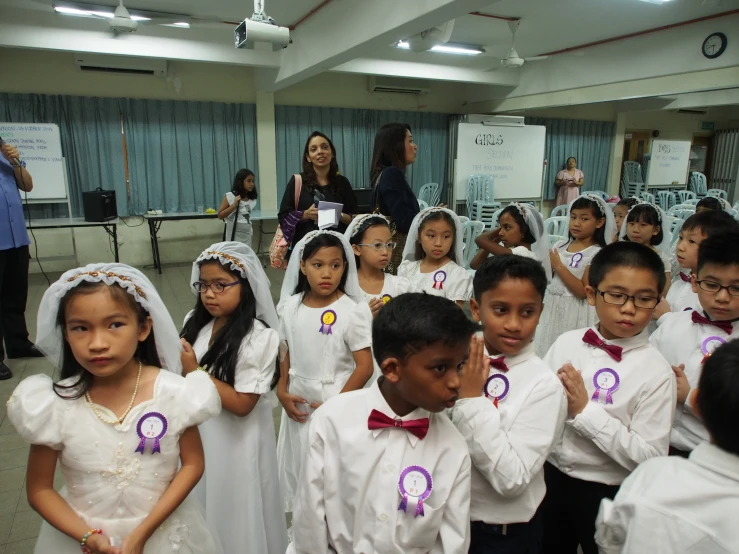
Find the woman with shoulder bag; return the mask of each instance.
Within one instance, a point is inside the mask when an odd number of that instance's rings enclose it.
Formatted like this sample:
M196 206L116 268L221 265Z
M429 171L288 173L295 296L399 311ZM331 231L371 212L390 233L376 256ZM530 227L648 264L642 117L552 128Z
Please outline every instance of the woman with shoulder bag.
M357 199L347 178L339 174L335 147L326 135L318 131L313 131L306 142L302 158L302 171L299 175L298 192L296 196L296 175L292 176L286 187L279 209L278 218L285 241L291 245L297 244L308 232L318 230L318 201L324 201L338 203L343 205L340 222L337 231L343 233L357 211Z
M382 126L376 134L370 172L370 181L373 185L373 208L376 213L380 213L390 219L393 241L397 243L386 271L396 275L401 261L407 235L413 220L420 211L418 201L405 177L406 168L416 160L417 149L409 125L402 123L390 123Z

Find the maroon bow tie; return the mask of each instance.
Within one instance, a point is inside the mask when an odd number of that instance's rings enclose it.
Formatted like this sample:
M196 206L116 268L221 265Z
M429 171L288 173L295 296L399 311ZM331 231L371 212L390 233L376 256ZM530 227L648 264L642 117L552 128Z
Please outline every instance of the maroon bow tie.
M508 366L504 362L506 356L502 356L495 358L489 358L490 362L490 366L503 372L507 372L509 370Z
M600 339L600 338L592 329L588 329L582 339L585 343L605 351L611 357L615 360L620 362L622 358L622 348L615 345L610 345L605 341Z
M728 334L732 334L733 326L731 321L713 321L702 315L694 310L692 313L692 321L696 323L708 325L712 325L719 328Z
M680 277L683 282L690 282L691 280L691 276L683 272L679 272L679 275Z
M368 424L368 429L372 430L388 428L392 427L401 428L416 436L420 439L424 439L428 432L429 426L429 419L425 418L413 420L408 420L404 421L399 419L392 419L383 413L373 409L369 417Z

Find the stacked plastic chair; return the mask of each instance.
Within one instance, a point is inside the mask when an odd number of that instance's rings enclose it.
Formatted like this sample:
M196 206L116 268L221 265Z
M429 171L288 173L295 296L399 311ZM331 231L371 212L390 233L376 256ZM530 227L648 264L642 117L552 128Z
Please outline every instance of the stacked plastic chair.
M665 211L669 210L673 206L676 204L675 195L671 191L665 190L661 190L657 192L657 204Z
M484 223L480 221L466 221L464 224L464 244L463 257L464 255L463 265L465 268L469 268L470 263L479 250L479 248L474 241L484 232L485 228Z
M489 230L493 228L495 212L501 208L501 202L494 202L494 184L492 175L472 175L468 181L467 200L467 215L472 220L481 221L485 224L485 228Z
M651 193L645 192L641 192L638 197L647 202L654 204L656 203L655 198L655 196Z
M695 192L688 190L678 190L677 192L678 200L678 204L684 204L688 200L697 199L697 196Z
M705 175L699 172L690 172L690 174L688 186L689 190L695 193L697 198L703 198L707 193L707 183Z
M622 198L637 197L644 187L644 183L641 165L637 162L627 161L623 163L623 172L620 195Z

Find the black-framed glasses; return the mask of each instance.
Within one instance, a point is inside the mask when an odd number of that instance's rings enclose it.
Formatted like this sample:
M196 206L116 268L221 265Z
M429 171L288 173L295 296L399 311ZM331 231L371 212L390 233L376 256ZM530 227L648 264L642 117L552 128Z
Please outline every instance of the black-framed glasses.
M725 286L713 281L707 280L697 280L696 282L699 287L704 291L716 294L725 289L732 296L739 296L739 285L733 285Z
M656 307L660 300L660 297L655 297L643 295L628 295L624 293L596 290L596 292L601 295L605 303L620 306L625 305L629 300L633 300L634 306L641 309L652 309Z
M386 249L393 250L397 246L397 242L393 242L383 243L380 242L372 244L357 244L357 246L363 246L372 248L378 252Z
M199 293L203 293L210 289L213 293L218 294L222 293L229 287L234 286L240 283L240 281L236 281L231 283L226 283L216 282L208 284L203 282L197 282L193 283L194 289Z

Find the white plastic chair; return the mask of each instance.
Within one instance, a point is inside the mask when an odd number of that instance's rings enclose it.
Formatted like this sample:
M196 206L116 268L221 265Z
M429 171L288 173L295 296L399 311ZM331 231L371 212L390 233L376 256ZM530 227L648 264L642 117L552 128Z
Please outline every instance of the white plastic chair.
M655 204L655 196L651 193L645 192L641 192L638 197L645 201Z
M468 221L464 223L464 244L463 257L464 267L468 269L472 260L477 253L479 249L475 241L484 231L485 227L483 223L479 221Z
M702 173L693 171L690 174L688 186L690 191L694 192L696 194L697 198L701 198L705 196L707 192L707 183L705 175Z
M440 184L431 182L423 185L419 191L418 198L426 202L428 206L438 206L440 199Z
M557 206L553 208L550 214L550 217L556 217L560 216L569 217L569 207L568 203L563 205Z
M466 205L468 216L471 212L474 201L480 201L490 203L494 202L494 180L492 175L479 174L470 176L468 181Z
M423 210L429 207L429 206L424 200L418 199L418 203L421 210Z
M684 223L685 219L678 219L672 223L671 230L671 246L673 249L679 237L679 233Z
M706 195L724 199L728 201L728 196L727 191L726 191L722 189L717 189L713 188L706 191Z
M668 215L682 220L686 220L689 217L696 213L694 209L678 209L672 208L668 213Z
M552 235L568 235L569 217L561 216L555 216L544 220L544 233Z
M678 190L677 193L678 199L678 203L682 204L686 203L686 200L693 199L697 199L697 196L695 192L688 190Z
M700 201L700 199L696 198L694 199L688 199L681 203L684 205L688 205L693 207L694 209Z
M589 191L583 191L584 193L593 194L601 196L604 200L605 201L606 201L611 197L605 191L597 190L591 190Z
M464 224L470 221L471 221L469 217L463 216L457 216L461 223L462 222Z
M670 191L662 190L657 192L657 203L663 210L667 211L671 207L676 204L675 195Z
M558 242L566 239L566 237L561 235L556 235L550 234L549 236L550 244L552 247Z
M472 205L471 212L467 213L471 220L483 222L487 230L491 230L495 227L494 220L497 221L496 215L502 208L500 202L491 202L475 201Z

